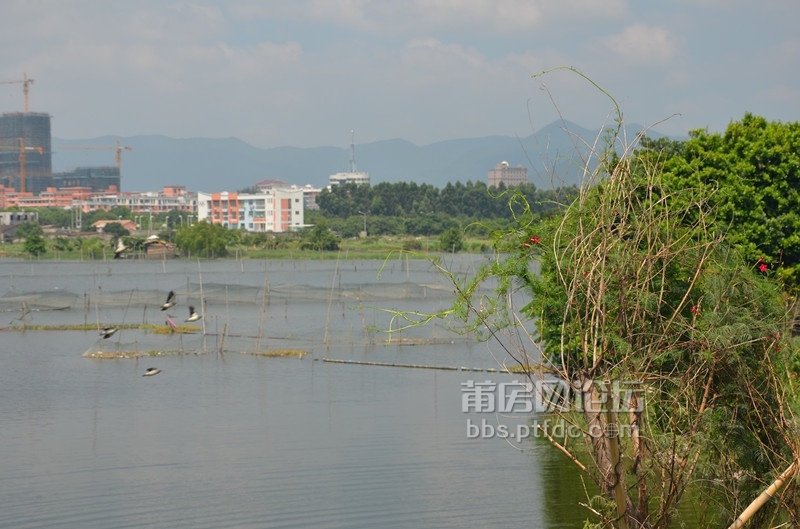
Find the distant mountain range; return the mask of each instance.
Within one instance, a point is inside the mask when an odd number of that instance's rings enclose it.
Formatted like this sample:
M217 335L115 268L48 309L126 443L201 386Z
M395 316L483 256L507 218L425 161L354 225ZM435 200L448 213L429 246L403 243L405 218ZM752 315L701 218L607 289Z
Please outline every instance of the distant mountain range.
M257 148L237 138L195 138L179 139L156 135L126 137L106 136L82 140L52 139L54 173L78 167L115 165L115 142L132 149L122 151L122 191L156 191L167 185L181 185L192 191L238 191L268 178L298 185L327 186L331 174L351 170L351 146L299 148L295 147ZM583 159L597 141L599 133L568 122L557 121L526 137L500 136L448 140L422 146L398 139L355 145L356 170L370 173L371 183L404 181L430 184L440 189L449 182L486 181L488 171L504 160L512 166L523 165L529 169L529 181L541 189L581 182ZM643 127L629 124L626 129L629 142ZM664 136L649 130L648 136L655 138ZM76 146L92 147L76 150Z

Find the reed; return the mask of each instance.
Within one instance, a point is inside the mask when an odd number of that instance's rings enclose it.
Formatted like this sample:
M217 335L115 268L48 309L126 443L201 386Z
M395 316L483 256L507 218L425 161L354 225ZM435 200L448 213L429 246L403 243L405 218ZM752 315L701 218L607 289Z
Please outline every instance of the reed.
M248 354L257 356L270 357L303 357L310 352L306 350L294 349L274 349L272 350L250 351L241 352L244 354Z

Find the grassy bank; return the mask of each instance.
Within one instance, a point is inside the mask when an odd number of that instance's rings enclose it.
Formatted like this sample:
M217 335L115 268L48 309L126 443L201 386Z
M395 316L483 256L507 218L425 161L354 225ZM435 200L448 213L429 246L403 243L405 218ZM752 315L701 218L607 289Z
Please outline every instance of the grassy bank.
M384 259L393 252L409 249L409 258L422 258L430 254L439 254L438 237L404 237L388 236L386 237L369 237L365 239L346 239L341 241L338 251L326 251L302 250L294 241L284 247L274 248L254 248L250 246L231 246L227 248L229 259L301 259L305 260L346 259ZM76 261L113 260L114 253L111 247L95 252L80 250L59 251L49 247L45 253L34 257L25 251L24 242L15 242L0 245L0 258L10 258L32 260L61 260ZM462 253L482 253L491 247L491 242L487 239L465 238L465 249ZM196 256L186 255L185 258L196 259Z

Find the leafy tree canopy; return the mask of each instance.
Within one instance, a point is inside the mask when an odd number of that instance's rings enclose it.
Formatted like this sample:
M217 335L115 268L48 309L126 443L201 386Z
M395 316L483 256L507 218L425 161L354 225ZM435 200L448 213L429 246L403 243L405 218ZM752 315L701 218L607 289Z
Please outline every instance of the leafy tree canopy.
M456 253L462 251L464 248L464 243L462 231L456 228L450 228L439 236L439 244L441 252L449 252Z
M339 248L339 240L330 229L324 219L320 219L320 221L312 228L304 233L302 240L300 245L302 249L309 249L323 251L337 251Z
M103 228L104 233L110 234L116 237L122 237L130 235L130 231L125 228L118 222L112 222L105 225L104 230Z
M178 248L193 255L205 257L224 257L228 253L226 245L228 240L228 229L222 226L210 223L206 221L201 221L190 226L184 227L178 231L175 242Z
M725 235L727 242L740 248L752 266L764 264L784 281L790 289L800 289L800 123L771 122L748 113L740 121L732 122L722 134L698 130L692 131L688 140L681 143L664 140L645 142L638 155L644 160L660 164L665 185L672 189L695 189L709 196L709 206L716 211L714 231ZM683 198L689 204L691 195Z
M44 239L41 235L35 233L30 235L25 239L24 248L26 252L33 256L38 256L46 252L46 243Z
M44 232L42 228L39 223L35 222L22 222L17 228L17 237L28 240L27 239L33 236L42 236Z

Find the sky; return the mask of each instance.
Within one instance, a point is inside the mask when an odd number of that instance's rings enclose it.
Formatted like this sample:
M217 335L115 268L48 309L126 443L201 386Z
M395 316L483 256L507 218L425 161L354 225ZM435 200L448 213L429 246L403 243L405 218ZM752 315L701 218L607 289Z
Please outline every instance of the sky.
M411 0L198 0L191 2L160 0L4 0L0 15L0 83L30 78L29 111L51 114L53 137L71 139L158 134L178 138L239 138L259 148L339 146L399 138L424 146L442 140L500 135L525 137L561 118L598 131L612 123L618 107L624 121L680 137L697 127L718 133L748 112L779 122L800 121L800 3L796 0ZM21 112L24 107L22 83L0 84L0 112Z

